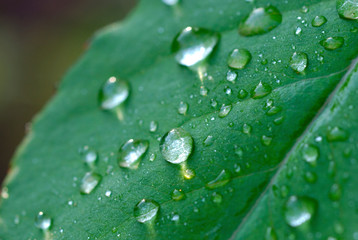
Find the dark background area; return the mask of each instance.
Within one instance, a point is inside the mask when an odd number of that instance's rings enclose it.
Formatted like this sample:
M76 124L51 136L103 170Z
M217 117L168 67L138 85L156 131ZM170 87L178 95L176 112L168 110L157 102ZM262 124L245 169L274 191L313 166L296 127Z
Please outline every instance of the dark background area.
M12 0L0 0L0 183L2 182L8 169L9 162L15 151L25 134L26 123L30 122L36 113L40 111L45 104L55 93L55 87L70 66L74 64L82 53L86 42L93 34L97 30L113 22L123 19L135 5L137 0Z

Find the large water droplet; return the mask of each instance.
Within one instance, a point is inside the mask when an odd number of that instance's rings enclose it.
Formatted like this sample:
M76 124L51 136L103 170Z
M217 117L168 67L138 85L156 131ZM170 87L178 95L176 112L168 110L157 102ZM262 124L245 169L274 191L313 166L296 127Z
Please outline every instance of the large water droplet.
M176 201L178 201L183 200L186 196L184 192L181 189L177 190L179 189L174 189L171 195L172 199Z
M178 34L175 38L172 45L172 51L175 55L176 61L180 64L188 67L192 67L201 63L205 61L209 56L212 52L214 48L217 44L219 40L220 36L219 34L206 29L199 28L193 27L187 27Z
M339 127L334 127L328 131L327 134L327 140L331 142L336 141L344 141L348 139L348 135L346 131Z
M290 66L292 69L298 73L300 73L304 72L307 67L308 63L308 57L306 53L299 52L295 52L292 56L290 60Z
M268 6L264 8L257 8L252 11L247 17L243 19L239 26L239 33L242 35L246 36L250 36L262 34L266 33L272 30L281 24L282 20L282 16L280 12L276 7L272 6Z
M135 140L131 139L125 143L120 147L118 155L118 160L119 166L126 168L135 169L137 169L142 158L146 152L149 146L149 142L145 140Z
M319 156L319 149L313 145L305 144L303 147L302 151L302 155L305 161L310 164L314 166L316 165L317 160Z
M271 86L260 81L258 85L251 91L251 95L253 99L257 99L262 98L266 96L271 93L272 90Z
M82 179L80 188L80 192L83 194L89 194L94 190L101 180L103 178L98 174L90 172L89 172L85 174L85 175Z
M44 230L49 230L52 224L52 219L45 214L45 213L41 211L36 215L35 222L35 226L40 229L46 231Z
M329 37L326 39L321 41L320 43L325 49L330 50L334 50L339 48L343 46L344 42L344 38L342 37Z
M336 5L339 16L346 19L358 19L358 0L337 0L337 5Z
M315 16L313 20L312 21L312 26L315 27L319 27L326 23L327 21L327 19L323 16Z
M250 52L248 50L244 49L234 49L230 54L227 61L229 67L233 68L234 69L244 69L246 66L250 61L252 57Z
M206 186L207 188L212 189L218 188L223 186L227 184L231 179L231 173L227 170L225 169L220 172L220 173L215 179L207 183Z
M153 200L143 199L135 206L134 211L134 216L138 222L143 223L150 221L154 221L156 217L160 207L160 205L156 202Z
M117 77L110 77L104 84L99 94L99 98L100 104L102 108L108 110L113 109L117 107L121 104L128 98L129 92L129 88L128 84L124 81L116 78Z
M160 146L160 150L165 160L171 163L175 164L179 164L186 161L192 152L194 143L192 136L188 132L181 128L177 128L170 131L161 139Z
M230 105L226 105L224 103L220 109L218 116L221 118L223 118L227 116L230 112L232 108L232 106Z
M317 202L313 199L308 197L305 197L291 196L286 203L284 210L285 215L285 219L288 225L292 227L298 227L307 222L312 218L316 211L317 206Z

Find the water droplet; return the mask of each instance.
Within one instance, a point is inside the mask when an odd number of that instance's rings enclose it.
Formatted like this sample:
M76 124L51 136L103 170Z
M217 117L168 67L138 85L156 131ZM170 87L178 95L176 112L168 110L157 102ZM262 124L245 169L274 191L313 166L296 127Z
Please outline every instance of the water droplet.
M284 119L284 117L282 116L277 118L272 122L276 125L279 125L283 123Z
M301 9L302 14L303 13L307 13L309 10L310 9L306 6L303 6Z
M232 91L233 90L229 87L227 85L224 89L225 94L227 95L231 95Z
M337 5L336 5L338 13L341 18L350 19L358 19L358 1L356 0L337 0Z
M309 183L315 183L317 180L317 175L313 172L306 172L304 176L304 179Z
M231 173L227 170L225 169L220 172L220 173L215 179L211 181L206 184L206 187L210 189L215 189L223 186L227 184L231 179Z
M130 139L120 147L118 154L118 162L120 167L133 169L137 169L142 158L146 152L149 146L149 142L145 140L136 140Z
M52 224L52 219L45 214L45 213L41 211L36 215L35 222L35 226L40 229L45 231L50 229L50 228Z
M189 107L187 103L181 101L179 104L178 111L179 114L184 115L187 113L188 109L188 107Z
M201 86L200 89L200 95L203 96L207 96L208 92L208 90L205 86Z
M268 111L266 113L268 116L272 116L282 111L282 108L278 106L273 106L271 107L270 107Z
M149 131L152 132L156 132L158 127L158 123L155 121L151 121L149 125Z
M210 146L214 143L214 139L212 135L208 135L205 139L203 143L205 147L206 146Z
M194 170L189 168L184 168L182 171L183 177L187 180L189 180L195 177L196 175Z
M154 221L156 217L160 207L158 203L153 200L143 199L135 206L134 211L134 216L138 222L143 223L150 221Z
M179 189L174 189L171 195L171 196L173 200L178 201L185 199L186 196L184 192L181 189L177 190Z
M300 35L302 32L302 28L301 27L297 27L295 31L295 35Z
M86 173L81 182L80 191L83 194L89 194L94 190L101 180L103 178L98 174L90 172L89 172L87 173Z
M321 41L320 43L325 49L330 50L334 50L339 48L343 46L344 42L344 38L342 37L329 37L326 39Z
M295 52L292 56L290 60L290 66L295 72L300 73L304 72L307 67L308 63L308 57L306 53L299 52Z
M221 118L223 118L227 116L230 112L232 108L232 106L230 105L226 105L224 103L220 109L218 116Z
M272 227L268 227L266 231L265 238L265 240L276 240L278 239L277 235L275 231Z
M252 129L252 127L250 125L245 123L242 128L243 133L248 134L250 134Z
M99 94L99 99L102 109L110 110L115 108L122 104L128 97L129 93L129 85L125 81L118 79L115 77L110 77L105 83L102 87L102 88Z
M79 151L85 162L89 167L94 167L98 159L98 155L96 151L92 149L87 146L82 147Z
M10 198L9 197L8 187L7 189L7 187L3 187L1 190L1 198L6 199Z
M109 190L108 189L105 193L106 198L107 197L110 197L112 194L113 193Z
M334 127L328 131L327 134L327 140L331 142L336 141L344 141L348 139L348 133L347 135L346 131L339 127Z
M327 19L323 16L315 16L313 20L312 21L312 26L315 27L319 27L326 23L327 21Z
M241 147L235 146L235 154L240 158L244 157L243 156L244 151L243 150Z
M288 225L292 227L298 227L307 222L312 218L315 213L317 206L317 204L315 200L311 198L307 197L303 197L291 196L286 203L284 210L285 214L285 219Z
M175 53L175 57L176 61L180 64L188 67L192 67L200 64L206 60L212 52L219 40L220 36L219 34L206 29L199 28L193 27L187 27L179 33L175 38L172 45L172 52Z
M156 154L152 153L150 156L149 161L153 162L156 158Z
M319 156L319 149L313 145L305 144L303 147L302 151L302 155L305 161L313 166L315 166L317 162L317 160Z
M214 108L216 108L217 104L218 104L216 100L215 99L211 99L210 101L210 105Z
M238 97L239 99L243 99L247 97L248 93L246 90L241 89L239 92Z
M165 160L171 163L175 164L179 164L186 161L192 152L194 143L192 136L188 132L181 128L177 128L170 131L161 139L160 146L160 150Z
M329 194L329 198L333 201L338 201L341 197L342 193L342 189L340 184L333 184L330 189Z
M252 57L250 52L248 50L244 49L234 49L230 54L227 61L229 67L233 68L234 69L244 69L249 62L250 62Z
M278 9L276 7L272 6L268 6L264 8L255 8L248 16L243 19L239 26L239 33L242 35L246 36L250 36L262 34L266 33L272 30L281 24L282 20L282 16Z
M261 139L262 144L266 146L269 146L270 145L272 141L272 137L264 135L263 135Z
M227 73L227 77L226 79L231 82L234 83L237 78L237 73L233 71L229 70Z
M222 195L221 195L218 193L214 192L212 195L212 199L213 203L219 204L222 203L222 199L223 199Z
M251 95L253 99L259 99L264 97L271 93L272 89L271 86L260 81L258 85L251 91Z
M178 4L180 0L163 0L161 1L167 5L172 6L173 6Z

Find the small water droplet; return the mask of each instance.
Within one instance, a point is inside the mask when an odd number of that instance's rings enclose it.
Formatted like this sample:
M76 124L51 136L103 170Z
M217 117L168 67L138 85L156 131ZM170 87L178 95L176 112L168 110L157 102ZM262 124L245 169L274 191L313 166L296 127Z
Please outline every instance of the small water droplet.
M356 0L337 0L337 4L336 5L338 13L341 18L350 19L355 20L353 19L358 19L358 1Z
M110 110L116 108L120 105L128 98L129 92L129 85L125 81L118 79L115 77L110 77L104 84L99 94L99 99L102 109Z
M265 240L276 240L278 239L277 235L275 231L272 227L268 227L266 231L265 238Z
M315 166L317 162L317 160L319 156L319 149L313 145L305 144L303 147L302 151L302 155L305 161L313 166Z
M330 50L334 50L342 47L344 43L344 38L342 37L328 37L327 39L320 41L320 43L325 49Z
M105 193L106 198L107 197L111 197L112 193L110 190L107 190Z
M81 155L85 162L88 166L93 168L95 165L98 159L98 155L96 151L92 149L87 146L85 146L79 150L80 154Z
M282 108L278 106L273 106L271 107L270 107L268 111L266 113L268 116L272 116L282 111Z
M150 156L149 161L153 162L156 158L156 154L152 153Z
M208 92L208 90L205 86L201 86L200 89L200 95L203 96L207 96Z
M141 160L146 152L149 146L149 142L145 140L136 140L130 139L120 147L118 154L118 162L120 167L133 169L137 169Z
M234 83L237 78L237 73L233 71L229 70L227 73L227 75L226 79L231 82Z
M344 141L348 139L348 135L346 131L339 127L334 127L328 131L327 134L327 140L331 142L338 141Z
M229 67L233 68L234 69L244 69L249 62L250 62L252 57L250 52L248 50L244 49L234 49L230 54L227 61Z
M305 173L304 178L308 183L315 183L317 180L317 175L313 172L309 172L309 171Z
M316 211L317 205L316 201L314 199L307 197L305 197L291 196L286 203L285 206L284 210L285 214L285 219L288 225L292 227L298 227L307 222L312 218Z
M302 31L302 28L301 27L297 27L295 31L295 35L301 35Z
M179 164L186 161L192 152L194 143L192 136L188 132L181 128L177 128L170 131L161 139L160 146L160 150L165 160L171 163L175 164Z
M252 36L262 34L269 32L281 24L282 20L282 16L280 12L276 7L272 6L268 6L264 8L256 8L246 17L242 21L239 26L239 34L246 36Z
M184 192L181 189L177 190L179 189L174 189L171 195L171 196L173 200L178 201L185 199L186 196Z
M208 135L205 139L203 143L205 147L206 146L210 146L214 143L214 139L212 135Z
M244 151L243 150L241 147L235 146L235 154L240 158L244 157L243 156Z
M283 123L284 119L284 117L282 116L277 118L272 122L276 125L279 125Z
M252 129L252 127L250 125L245 123L242 128L243 133L248 134L250 134Z
M271 93L272 89L271 86L260 81L258 85L251 91L251 95L253 99L259 99L264 97Z
M262 144L266 146L269 146L270 145L272 141L272 137L264 135L263 135L261 139Z
M158 128L158 123L155 121L151 121L149 125L149 131L152 132L156 132Z
M295 52L292 56L290 60L290 66L295 72L300 73L304 72L307 67L308 63L308 57L306 53L299 52Z
M303 6L301 9L301 12L304 13L308 13L309 9L307 6Z
M247 97L248 96L248 92L245 90L241 89L239 92L238 97L239 99L243 99Z
M227 85L224 89L225 94L227 95L231 95L232 91L233 90L229 87Z
M103 178L98 174L90 172L89 172L87 173L86 173L81 182L80 191L83 194L89 194L94 190L101 180Z
M195 171L194 170L189 168L185 168L184 170L183 168L183 177L187 180L193 179L196 175Z
M178 4L180 0L163 0L161 1L167 5L172 6L173 6Z
M218 204L222 203L223 198L221 194L215 192L212 194L212 198L211 198L213 202L213 203Z
M342 189L340 184L333 184L330 189L329 194L329 198L333 201L338 201L341 197L342 193Z
M319 27L326 23L327 21L326 17L322 16L315 16L312 21L312 26L315 27Z
M211 107L216 108L217 104L218 104L216 100L215 99L211 99L210 102Z
M187 113L189 107L188 104L182 101L179 103L178 112L179 114L184 115Z
M206 187L210 189L215 189L223 186L227 184L231 179L231 173L227 170L225 169L220 172L220 173L215 179L211 181L206 184Z
M150 221L154 221L156 217L160 207L160 205L156 202L154 200L142 199L134 208L134 216L138 222L143 223Z
M220 109L218 116L221 118L223 118L227 116L230 112L232 108L232 106L230 105L226 105L224 103Z
M52 219L45 214L45 213L41 211L36 215L35 222L35 226L40 229L45 231L50 229L50 228L52 224Z
M187 27L179 33L175 38L172 45L172 51L175 55L175 60L180 64L189 67L193 67L199 65L207 59L217 44L219 40L220 36L219 34L206 29L193 27Z

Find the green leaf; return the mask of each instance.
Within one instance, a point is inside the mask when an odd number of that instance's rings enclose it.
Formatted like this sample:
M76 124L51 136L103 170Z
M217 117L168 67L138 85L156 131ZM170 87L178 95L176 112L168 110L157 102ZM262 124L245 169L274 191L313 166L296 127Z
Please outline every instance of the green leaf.
M358 121L356 98L358 83L358 68L349 67L358 54L358 22L338 17L335 0L276 1L258 0L253 4L248 1L214 0L182 1L171 7L158 0L143 0L125 22L112 25L99 32L93 39L88 50L62 82L57 94L33 123L32 129L16 153L2 191L0 214L0 239L230 239L356 239L358 194L356 189ZM177 63L171 49L174 38L187 26L202 28L221 35L220 41L201 67L189 69ZM102 86L112 76L127 81L130 90L128 98L116 112L102 110L98 98ZM169 139L181 139L186 161L180 165L167 162L160 152L160 139L174 129L186 138L175 135ZM260 25L256 30L258 35L239 35L238 27L255 7L265 7L268 13L273 8L276 16L271 23ZM242 70L229 69L227 62L234 49L244 49L250 52ZM130 149L137 149L131 169L120 167L117 157L124 158ZM315 16L324 16L328 21L319 27L310 25ZM293 60L299 71L292 69L290 61L295 52L307 57L302 64L300 58ZM328 39L344 39L326 46L319 43ZM251 15L250 21L269 17ZM282 22L278 24L277 11L282 14ZM105 94L117 90L110 85ZM170 159L178 155L169 153L165 155ZM167 144L162 148L169 149L176 145ZM187 143L192 136L194 148ZM87 185L80 185L83 176Z

